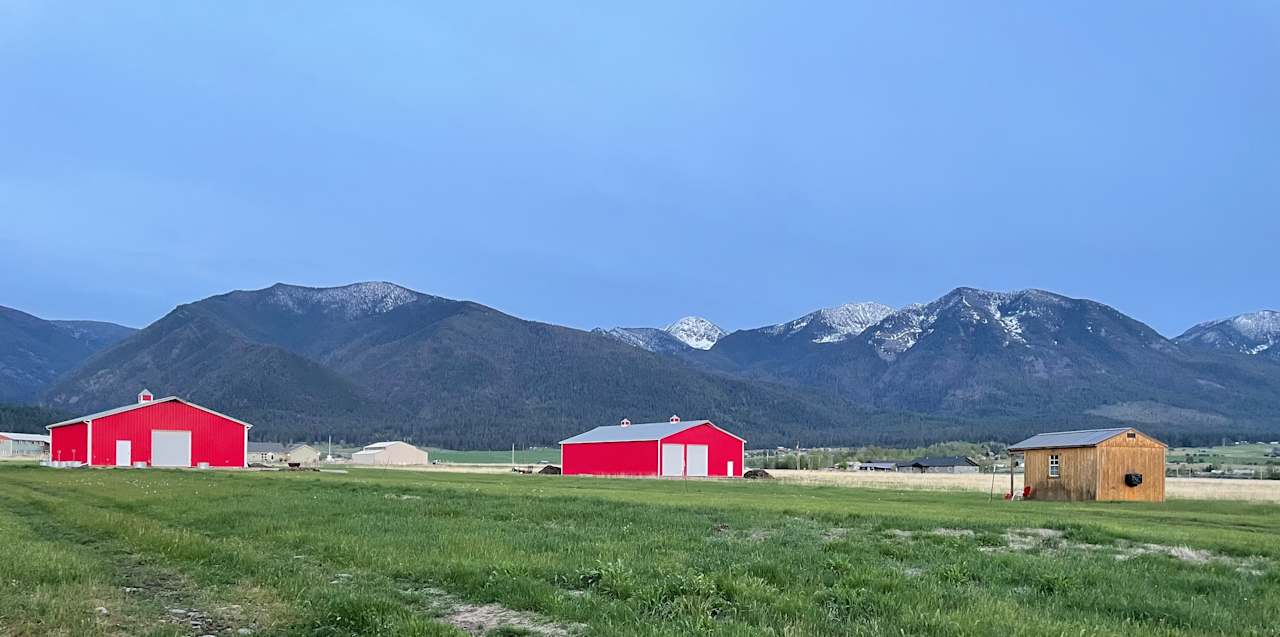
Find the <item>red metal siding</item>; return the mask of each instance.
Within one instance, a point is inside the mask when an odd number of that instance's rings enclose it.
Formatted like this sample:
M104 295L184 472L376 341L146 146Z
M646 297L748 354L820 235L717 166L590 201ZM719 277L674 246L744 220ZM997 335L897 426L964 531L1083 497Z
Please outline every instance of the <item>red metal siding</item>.
M569 444L562 445L562 470L565 475L611 475L634 476L656 476L658 472L658 449L656 441L637 441L635 442L608 442Z
M50 430L51 440L51 460L58 461L81 462L87 462L87 426L83 422L54 428Z
M708 424L703 424L664 438L661 442L668 444L704 444L708 446L708 475L712 477L740 477L743 471L744 442ZM728 462L734 462L734 475L728 475Z
M151 431L156 430L191 431L191 455L192 467L204 462L215 467L243 467L246 459L245 427L233 421L177 401L150 403L144 407L94 420L92 428L93 438L93 465L112 467L115 463L116 440L131 440L131 460L151 462Z

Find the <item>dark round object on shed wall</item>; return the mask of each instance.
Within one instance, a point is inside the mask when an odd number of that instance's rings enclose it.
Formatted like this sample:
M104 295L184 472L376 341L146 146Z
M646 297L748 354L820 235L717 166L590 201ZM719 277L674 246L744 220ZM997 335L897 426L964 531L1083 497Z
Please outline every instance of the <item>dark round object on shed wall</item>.
M1142 484L1143 480L1142 474L1136 473L1127 473L1124 478L1125 484L1129 487L1136 487Z

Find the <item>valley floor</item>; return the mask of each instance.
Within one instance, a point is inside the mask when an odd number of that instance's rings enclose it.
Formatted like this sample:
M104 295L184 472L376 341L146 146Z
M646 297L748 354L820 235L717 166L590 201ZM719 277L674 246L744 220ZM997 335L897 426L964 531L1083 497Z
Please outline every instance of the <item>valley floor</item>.
M785 482L618 480L480 473L353 470L349 473L53 469L10 463L0 468L0 532L9 558L0 561L0 635L780 635L1274 635L1280 615L1280 508L1271 503L1175 500L1162 505L987 501L986 493L888 490L790 484Z

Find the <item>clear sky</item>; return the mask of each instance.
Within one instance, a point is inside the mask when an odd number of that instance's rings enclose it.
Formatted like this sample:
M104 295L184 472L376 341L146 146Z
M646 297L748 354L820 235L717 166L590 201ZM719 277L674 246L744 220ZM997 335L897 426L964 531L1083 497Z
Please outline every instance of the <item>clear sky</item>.
M437 295L475 300L519 316L579 327L661 325L685 314L701 314L731 329L781 322L820 307L866 299L897 305L930 300L959 285L1003 290L1038 287L1106 302L1172 336L1196 322L1280 305L1280 4L1273 2L687 2L59 2L0 0L0 303L50 318L97 318L141 327L184 301L283 281L315 286L384 279Z

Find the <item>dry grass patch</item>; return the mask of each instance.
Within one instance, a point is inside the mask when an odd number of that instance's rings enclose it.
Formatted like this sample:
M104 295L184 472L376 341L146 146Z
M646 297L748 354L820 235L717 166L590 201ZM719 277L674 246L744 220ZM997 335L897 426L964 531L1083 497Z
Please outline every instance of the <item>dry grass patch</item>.
M992 492L996 498L1001 498L1009 489L1010 482L1008 474L997 474L993 485L991 474L932 474L884 472L785 470L771 470L775 477L784 482L798 484L906 490ZM1267 502L1280 502L1280 480L1257 480L1166 477L1166 498L1173 499L1213 500L1233 500ZM1014 491L1021 491L1024 483L1022 474L1014 474Z

